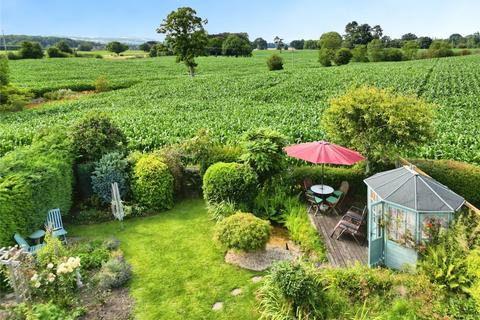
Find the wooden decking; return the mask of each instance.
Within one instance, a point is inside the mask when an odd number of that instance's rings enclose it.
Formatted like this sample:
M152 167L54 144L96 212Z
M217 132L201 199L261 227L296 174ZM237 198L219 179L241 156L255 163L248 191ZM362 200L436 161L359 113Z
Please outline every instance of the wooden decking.
M326 247L327 257L331 265L335 267L346 267L350 265L354 265L357 261L362 264L367 264L368 253L366 244L362 246L358 244L350 235L345 234L337 240L335 235L332 239L330 236L340 217L335 215L325 215L319 214L316 216L310 215L311 221L313 221L318 232L323 237ZM364 239L360 238L361 242Z

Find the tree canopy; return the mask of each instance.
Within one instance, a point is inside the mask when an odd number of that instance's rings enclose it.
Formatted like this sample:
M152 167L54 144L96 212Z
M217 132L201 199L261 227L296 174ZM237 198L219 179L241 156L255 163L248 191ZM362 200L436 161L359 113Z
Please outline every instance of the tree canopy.
M367 44L374 39L380 39L383 34L383 29L378 24L372 27L368 24L360 24L356 21L352 21L345 26L345 41L347 46L351 48L357 45L362 44L366 45Z
M24 41L21 45L21 48L19 52L20 56L24 59L39 59L43 58L44 54L42 48L39 43L35 42Z
M432 123L434 106L412 95L401 95L390 91L366 86L351 89L342 96L332 99L322 118L322 126L330 139L334 142L355 149L374 162L381 162L394 159L403 152L426 142L433 134L433 127Z
M268 45L267 41L264 39L260 37L254 40L252 44L254 48L258 49L259 50L266 50Z
M157 30L158 33L162 33L166 35L166 40L170 45L173 50L173 52L177 57L177 62L183 62L189 69L190 74L193 78L195 72L195 68L197 65L194 58L205 53L205 49L208 42L207 35L204 26L207 22L207 21L198 16L195 10L189 7L182 7L170 13Z
M116 53L117 55L129 49L128 45L121 43L117 41L112 41L106 45L106 48L108 51Z
M234 57L243 56L251 56L252 52L252 47L249 40L248 41L248 37L244 37L234 34L230 34L225 40L222 45L222 54L228 56L236 56Z

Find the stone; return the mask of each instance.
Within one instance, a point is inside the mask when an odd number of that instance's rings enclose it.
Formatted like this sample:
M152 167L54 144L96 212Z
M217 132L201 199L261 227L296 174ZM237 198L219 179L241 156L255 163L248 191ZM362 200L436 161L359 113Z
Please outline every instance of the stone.
M242 290L240 288L236 288L231 291L231 295L236 296L240 294L241 294Z
M223 307L223 302L217 302L212 306L212 310L217 311L221 310Z
M263 278L262 276L255 276L251 278L251 279L253 283L257 283L261 281Z

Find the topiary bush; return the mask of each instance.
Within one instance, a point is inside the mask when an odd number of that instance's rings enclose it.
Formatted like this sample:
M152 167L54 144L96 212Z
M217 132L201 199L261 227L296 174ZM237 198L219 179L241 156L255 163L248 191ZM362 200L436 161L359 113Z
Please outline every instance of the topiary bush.
M480 166L452 160L412 160L410 161L435 179L463 197L477 207L480 207L480 190L479 186L480 176Z
M212 202L231 201L238 205L243 204L250 205L256 193L258 179L256 174L251 167L246 164L232 163L227 163L219 162L209 167L205 173L203 180L203 189L205 201Z
M281 70L283 69L283 58L275 54L274 54L268 58L267 63L268 68L270 71Z
M112 183L117 182L121 198L123 200L128 190L128 162L121 153L113 152L105 155L97 162L91 177L91 181L93 192L101 199L104 204L110 204L112 200Z
M105 113L89 113L74 126L71 133L73 141L73 150L78 162L84 163L91 161L98 161L101 157L107 153L124 149L126 145L126 138L122 131L117 126L111 122L110 118Z
M335 54L334 61L336 65L344 65L349 63L352 58L352 52L347 48L340 48Z
M270 222L256 217L253 214L249 213L238 212L218 222L215 229L215 238L227 248L248 251L260 249L264 248L270 237L272 228Z
M140 205L145 206L150 209L159 210L169 209L173 207L174 179L167 165L158 157L153 154L145 154L136 163L133 170L132 183L132 189L134 198Z

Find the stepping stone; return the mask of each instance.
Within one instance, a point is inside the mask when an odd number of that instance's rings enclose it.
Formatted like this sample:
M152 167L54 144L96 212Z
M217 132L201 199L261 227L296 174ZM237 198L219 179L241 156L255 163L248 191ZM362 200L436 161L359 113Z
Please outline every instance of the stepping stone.
M223 302L217 302L212 306L212 310L217 311L221 310L223 307Z
M240 294L241 294L242 290L240 288L236 288L231 291L231 295L236 296Z
M261 281L263 278L262 276L255 276L251 278L251 280L253 283L257 283Z

